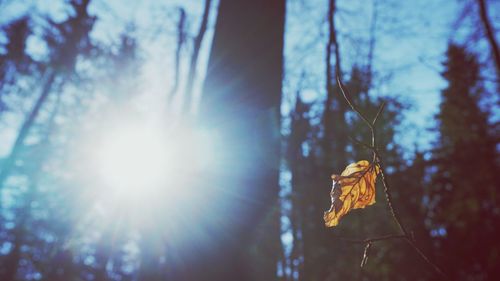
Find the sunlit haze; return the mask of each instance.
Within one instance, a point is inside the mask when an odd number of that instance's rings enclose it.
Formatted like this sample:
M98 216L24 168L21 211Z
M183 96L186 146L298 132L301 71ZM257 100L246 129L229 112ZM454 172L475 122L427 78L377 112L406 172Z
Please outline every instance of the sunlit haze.
M111 188L115 188L117 193L122 193L130 197L139 196L140 194L153 192L156 189L167 186L168 180L175 176L172 172L172 164L177 162L174 151L176 148L177 143L169 143L168 139L165 135L150 127L146 126L142 127L138 125L137 126L123 127L114 129L104 134L98 145L92 158L95 163L94 168L97 169L103 183Z
M156 115L150 112L138 112L125 107L105 116L108 121L90 122L100 124L87 130L78 138L77 157L69 163L71 169L75 170L80 175L75 179L85 186L89 186L97 198L104 202L104 209L112 209L118 206L126 208L130 212L137 212L144 213L158 207L153 203L156 198L163 198L170 204L169 208L183 208L175 204L190 200L191 184L195 178L202 177L202 172L207 170L214 159L211 146L212 137L209 132L198 127L178 122L173 125L167 125L161 121L168 117L161 115Z

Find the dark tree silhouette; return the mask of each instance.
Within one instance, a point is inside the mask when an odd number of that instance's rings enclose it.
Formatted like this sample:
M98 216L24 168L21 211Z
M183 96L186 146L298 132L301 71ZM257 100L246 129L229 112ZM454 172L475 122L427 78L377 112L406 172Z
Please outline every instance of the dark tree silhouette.
M438 256L454 280L468 279L481 280L491 280L500 273L495 265L494 253L500 251L500 244L497 238L499 227L498 220L500 219L498 205L500 198L496 190L499 181L498 174L492 171L498 171L498 155L488 122L487 113L482 111L478 105L482 90L479 81L479 64L475 56L463 47L451 44L446 53L445 69L442 75L448 82L448 86L442 92L442 101L440 107L440 112L437 116L440 136L434 152L435 172L431 186L433 205L432 217L438 241Z
M206 252L200 251L200 267L190 267L190 280L274 280L276 276L276 265L279 253L279 204L278 200L279 144L279 117L283 63L283 49L285 1L270 1L220 0L214 36L203 93L200 116L204 126L217 132L219 142L215 150L221 152L214 170L220 171L215 175L211 175L201 188L211 190L211 195L206 200L213 200L211 209L207 210L199 221L213 231L209 241L210 246Z

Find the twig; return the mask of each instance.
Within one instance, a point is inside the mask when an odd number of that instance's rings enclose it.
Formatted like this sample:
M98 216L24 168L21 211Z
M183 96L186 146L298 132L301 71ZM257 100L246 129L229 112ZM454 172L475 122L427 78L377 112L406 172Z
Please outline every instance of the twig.
M372 243L370 242L366 244L364 251L362 260L360 265L361 269L364 265L368 264L367 263L370 249L372 245Z
M343 83L341 80L340 76L337 75L337 81L338 83L344 98L353 111L355 111L360 117L367 125L371 130L373 127L372 123L368 121L368 120L357 108L351 101L351 100L350 96Z
M399 234L390 234L386 235L363 239L354 239L343 237L335 237L338 238L338 239L353 243L364 244L377 242L386 240L397 239L407 239L407 236Z
M385 177L384 168L377 149L376 144L376 137L374 124L375 124L382 111L384 107L384 102L380 107L375 117L372 122L368 121L368 120L351 101L349 92L345 87L341 80L339 76L337 76L337 80L340 88L345 100L349 105L360 117L367 125L370 128L372 141L371 149L373 153L373 159L378 163L380 167L381 175L384 187L384 190L390 211L396 223L403 234L407 236L407 232L402 224L399 216L394 209L392 203L392 196L389 189L389 186Z
M361 266L365 265L367 261L370 247L373 242L394 239L404 239L435 271L447 279L449 278L439 267L428 258L425 254L415 243L402 223L399 215L396 211L392 203L393 199L391 194L390 187L385 174L385 168L380 157L377 147L376 140L376 135L375 124L384 108L385 103L382 103L377 112L372 122L371 123L365 115L357 108L351 100L349 93L342 82L338 74L337 77L337 81L344 98L353 111L357 113L360 118L364 121L369 128L371 133L371 146L363 145L367 147L373 152L373 162L379 165L384 191L389 209L394 221L402 234L394 234L361 240L349 240L352 242L366 244ZM363 142L356 140L359 143L363 144Z
M416 244L408 237L407 236L406 240L410 246L411 245L416 252L421 256L423 260L427 262L433 269L447 279L450 280L450 278L443 272L441 268L431 261L430 260Z
M378 152L375 152L377 159L378 164L380 168L380 173L382 180L383 185L384 187L384 191L386 198L388 206L393 217L400 230L404 235L408 236L408 233L406 229L402 223L400 218L398 214L395 210L393 206L392 201L393 200L389 185L387 181L387 179L385 175L385 168L378 154Z
M372 149L374 148L372 146L357 139L351 136L348 136L349 139L357 144L358 144L367 148L371 150Z
M383 102L377 113L374 120L371 123L351 101L350 95L346 88L345 87L339 75L337 75L337 81L339 85L339 87L344 98L353 111L355 111L366 124L369 128L371 133L372 138L371 139L371 144L372 148L370 149L374 152L373 155L373 161L375 162L377 159L376 151L377 151L376 137L376 133L374 125L378 118L384 107L384 103Z
M385 101L383 101L376 114L376 116L375 116L373 121L372 122L372 126L374 126L375 125L377 120L378 120L378 118L383 110L385 106Z

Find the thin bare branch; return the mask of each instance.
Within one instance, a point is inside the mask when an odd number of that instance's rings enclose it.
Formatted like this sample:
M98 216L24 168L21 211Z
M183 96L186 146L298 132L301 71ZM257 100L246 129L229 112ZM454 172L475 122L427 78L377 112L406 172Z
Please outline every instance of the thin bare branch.
M449 280L450 279L436 264L429 260L429 258L423 252L412 240L407 237L406 240L413 248L422 258L428 264L437 272L445 278Z
M337 74L337 81L345 100L349 105L367 125L371 132L372 145L367 147L373 152L373 161L379 165L381 178L383 183L387 204L394 221L398 227L402 234L389 235L361 240L349 240L352 242L366 244L361 266L365 265L367 261L370 247L372 242L394 239L404 239L434 270L446 279L450 279L436 264L431 261L415 243L402 223L399 215L393 205L393 200L389 184L385 172L385 168L383 164L376 145L376 135L375 124L384 108L385 103L382 103L375 117L371 123L362 113L353 103L347 90L342 82L340 77ZM360 143L363 144L363 142L355 140Z
M365 265L367 264L369 254L371 246L372 246L372 243L370 242L366 244L364 251L362 260L360 266L361 268Z
M357 108L352 102L350 96L350 95L342 81L339 75L337 75L337 81L338 83L344 98L353 111L355 111L360 117L368 126L371 130L373 127L373 125L368 120Z
M407 235L397 234L387 234L389 235L377 236L379 237L374 237L363 239L353 239L345 237L335 237L335 238L348 242L353 243L364 244L371 243L388 240L397 239L407 239Z
M385 106L385 101L383 102L382 103L377 112L376 115L373 120L372 123L373 127L375 125L377 121Z
M372 150L373 148L372 146L357 139L351 136L348 136L348 137L351 141L356 143L357 144L369 149Z
M390 187L388 183L387 179L385 175L385 168L379 156L378 157L378 152L375 151L377 159L377 161L380 167L380 173L382 180L383 185L384 187L384 191L386 198L387 204L390 210L392 217L402 233L406 236L408 236L408 233L406 229L402 223L398 213L395 210L392 203L393 200L392 195L390 191Z
M362 267L366 264L368 257L370 248L367 249L368 245L372 246L373 243L378 242L397 239L401 239L406 241L422 258L425 262L429 264L433 269L447 279L449 279L447 275L437 266L431 261L429 259L408 235L394 234L390 234L386 235L363 239L354 239L343 237L334 237L347 242L359 244L366 244L362 262L361 267Z

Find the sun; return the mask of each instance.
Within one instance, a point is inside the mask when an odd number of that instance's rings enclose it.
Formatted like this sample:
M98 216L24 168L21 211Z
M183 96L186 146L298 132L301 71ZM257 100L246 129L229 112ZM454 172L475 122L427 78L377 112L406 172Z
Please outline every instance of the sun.
M98 145L93 158L98 175L103 184L111 188L120 195L134 197L149 194L168 187L169 183L169 179L172 175L171 171L173 166L177 160L175 156L175 143L171 140L158 128L142 124L135 124L116 128L106 133L101 141Z
M210 180L212 175L218 172L222 164L225 154L219 149L222 139L217 128L203 127L199 123L175 120L169 115L158 114L153 111L142 111L127 107L106 111L102 114L94 114L88 117L87 127L81 125L70 148L72 152L68 156L68 185L74 187L82 208L89 208L87 213L98 212L102 219L94 222L97 227L105 227L120 223L134 229L148 229L159 224L173 232L178 226L201 216L204 210L214 205L218 196Z

